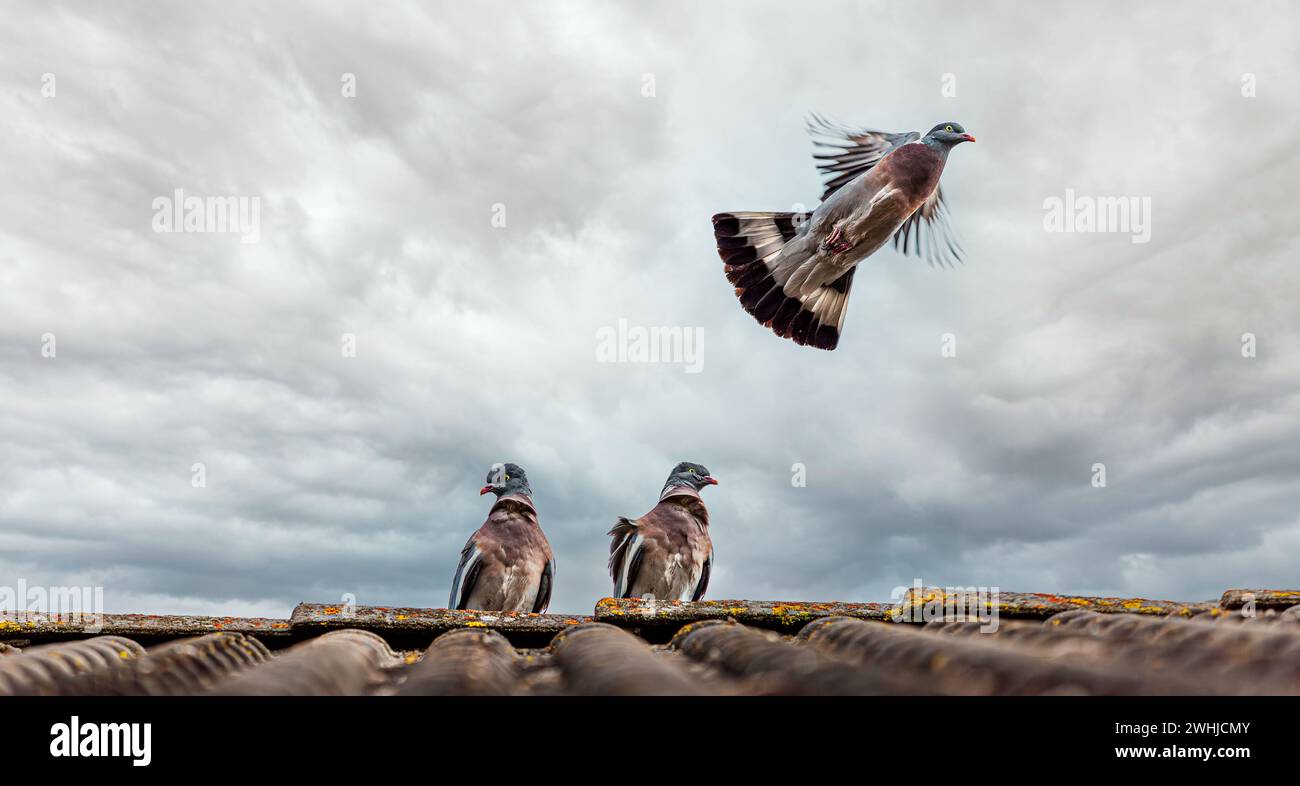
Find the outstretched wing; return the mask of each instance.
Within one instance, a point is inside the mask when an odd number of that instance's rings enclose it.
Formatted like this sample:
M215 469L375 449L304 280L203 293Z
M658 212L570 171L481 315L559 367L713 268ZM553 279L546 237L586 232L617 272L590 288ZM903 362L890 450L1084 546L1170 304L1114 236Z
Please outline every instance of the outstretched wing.
M533 613L545 613L550 603L556 566L554 557L547 562L542 575L534 605L532 609Z
M713 559L712 552L706 558L703 565L700 578L693 592L691 600L694 602L700 601L706 592L711 572L711 567Z
M643 538L635 523L621 516L617 524L608 533L612 538L609 562L609 569L614 582L614 598L626 598L635 582L640 565L642 553Z
M472 535L461 552L460 560L453 581L448 605L448 609L463 609L472 592L481 570L482 562L482 555Z
M894 234L894 247L904 254L912 254L924 259L932 266L952 267L956 263L961 262L962 251L956 239L941 187L937 187L927 200L903 224Z
M871 169L888 153L899 146L920 138L918 132L905 132L895 133L865 129L853 129L833 122L815 113L808 118L807 126L815 146L824 150L814 153L818 169L827 178L821 199L824 201L840 188Z

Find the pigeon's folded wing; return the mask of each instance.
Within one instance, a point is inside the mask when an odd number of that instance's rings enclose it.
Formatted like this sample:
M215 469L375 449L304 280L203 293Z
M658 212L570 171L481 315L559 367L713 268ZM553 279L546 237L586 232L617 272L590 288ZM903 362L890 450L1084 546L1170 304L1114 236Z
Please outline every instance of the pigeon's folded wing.
M483 555L477 544L475 536L471 536L462 550L459 563L453 579L450 597L448 604L448 609L463 609L471 594L476 584L482 568L482 559Z
M917 132L892 133L867 129L854 129L839 125L813 113L808 120L808 130L816 146L823 151L813 153L819 170L827 179L821 199L825 200L841 187L874 167L884 156L897 147L920 138Z
M624 517L619 517L617 525L607 533L613 537L608 566L614 581L614 598L626 598L636 580L643 554L642 550L644 539L639 530L637 523Z
M693 591L691 599L694 603L700 601L703 597L707 589L711 572L711 568L713 560L713 556L710 551L703 563L700 577Z
M539 587L532 610L533 613L545 613L550 604L556 567L554 557L547 561L540 579Z

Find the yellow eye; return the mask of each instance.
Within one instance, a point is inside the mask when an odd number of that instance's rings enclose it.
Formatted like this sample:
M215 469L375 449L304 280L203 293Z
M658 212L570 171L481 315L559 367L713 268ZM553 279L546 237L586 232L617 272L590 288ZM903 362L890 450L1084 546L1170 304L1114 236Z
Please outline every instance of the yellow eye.
M689 471L692 474L696 474L696 470L692 468L690 468Z
M948 125L947 127L946 125L946 131L951 132L954 130L952 125Z
M510 479L510 475L506 474L504 479L507 481Z

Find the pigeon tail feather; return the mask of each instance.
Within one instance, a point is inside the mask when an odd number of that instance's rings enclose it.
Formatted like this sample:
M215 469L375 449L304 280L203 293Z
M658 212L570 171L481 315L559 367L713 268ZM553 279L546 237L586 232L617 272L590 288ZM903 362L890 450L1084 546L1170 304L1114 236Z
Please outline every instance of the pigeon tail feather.
M722 213L713 216L715 238L728 280L732 283L743 308L759 322L784 338L825 350L834 350L838 343L849 292L855 268L851 268L834 281L819 285L809 281L810 267L806 263L811 254L803 242L808 213L747 211ZM794 276L800 276L792 293L787 293L788 284Z

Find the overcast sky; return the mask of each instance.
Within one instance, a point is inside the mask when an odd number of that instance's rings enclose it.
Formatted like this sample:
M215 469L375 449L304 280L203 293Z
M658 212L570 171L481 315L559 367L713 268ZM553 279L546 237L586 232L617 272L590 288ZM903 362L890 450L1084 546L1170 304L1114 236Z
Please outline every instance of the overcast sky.
M606 532L617 517L649 511L673 463L700 461L722 481L705 491L717 556L709 598L886 600L897 585L997 586L1003 589L1209 600L1229 587L1300 586L1300 223L1296 217L1300 10L1288 3L1057 4L881 3L240 3L26 4L0 36L0 584L103 585L108 611L286 615L299 600L442 607L460 548L490 507L476 492L493 461L525 466L559 567L552 611L587 613L608 590ZM945 271L883 249L858 270L839 349L828 354L779 339L743 313L722 273L708 220L714 212L815 206L820 189L802 119L811 110L857 125L909 131L956 119L980 140L954 150L942 179L967 262ZM1075 194L1150 198L1150 243L1122 234L1045 232L1044 200ZM154 200L175 193L260 199L260 236L154 232ZM597 332L619 323L699 328L703 365L596 363ZM807 487L792 486L793 464L806 465ZM1255 334L1256 356L1243 358L1243 333ZM1094 488L1094 463L1106 464L1106 487ZM956 357L941 356L943 334L955 337Z

